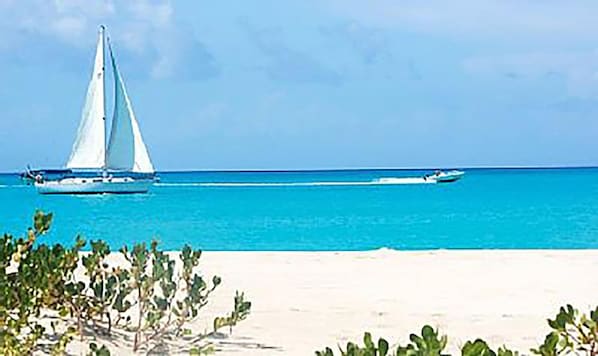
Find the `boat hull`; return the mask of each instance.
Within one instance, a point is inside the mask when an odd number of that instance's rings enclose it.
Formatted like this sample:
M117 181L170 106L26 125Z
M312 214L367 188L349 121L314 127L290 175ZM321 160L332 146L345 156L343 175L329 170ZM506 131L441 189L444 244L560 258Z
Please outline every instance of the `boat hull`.
M462 178L462 177L465 173L461 171L450 171L448 172L444 172L431 178L437 182L438 183L449 183L454 182Z
M460 177L450 177L438 179L436 179L437 184L438 183L449 183L454 182L460 179L462 177L458 176Z
M34 184L39 194L132 194L147 193L154 182L150 179L136 180L129 178L113 178L105 178L83 179L80 178L70 179L71 178L54 181L35 182Z

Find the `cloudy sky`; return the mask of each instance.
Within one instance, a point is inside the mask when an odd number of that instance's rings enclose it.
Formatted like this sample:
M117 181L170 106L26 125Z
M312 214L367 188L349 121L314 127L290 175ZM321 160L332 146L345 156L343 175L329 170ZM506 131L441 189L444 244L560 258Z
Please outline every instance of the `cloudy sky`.
M0 0L0 167L0 171L20 170L28 164L38 167L59 167L65 163L73 142L91 69L98 24L106 24L150 154L157 169L291 169L361 167L453 167L521 165L598 165L598 1L465 0L371 0L230 1Z

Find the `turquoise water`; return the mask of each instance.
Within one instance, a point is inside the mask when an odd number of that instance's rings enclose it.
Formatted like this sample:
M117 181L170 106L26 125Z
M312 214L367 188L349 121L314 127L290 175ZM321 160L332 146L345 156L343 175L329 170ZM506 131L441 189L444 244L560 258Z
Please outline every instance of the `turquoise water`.
M167 249L179 249L185 242L207 250L366 250L385 247L407 250L423 249L536 248L598 248L598 168L573 169L469 169L461 181L450 184L409 185L403 184L375 184L378 178L420 176L423 171L391 170L322 171L300 172L210 172L160 173L161 182L147 195L65 196L40 196L32 187L23 185L16 175L0 175L0 230L20 235L30 223L32 213L37 208L56 213L52 232L43 238L49 242L70 243L78 232L90 239L103 239L116 246L157 237Z

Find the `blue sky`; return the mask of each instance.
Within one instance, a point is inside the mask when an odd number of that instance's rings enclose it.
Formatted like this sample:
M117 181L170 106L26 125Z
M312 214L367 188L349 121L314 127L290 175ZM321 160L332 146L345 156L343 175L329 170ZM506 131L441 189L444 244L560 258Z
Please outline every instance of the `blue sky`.
M20 170L27 164L39 167L61 167L68 157L78 123L92 62L98 24L106 23L150 154L157 169L289 169L367 167L452 167L522 165L598 165L598 42L597 1L460 0L448 1L383 0L219 1L172 1L0 0L0 170Z

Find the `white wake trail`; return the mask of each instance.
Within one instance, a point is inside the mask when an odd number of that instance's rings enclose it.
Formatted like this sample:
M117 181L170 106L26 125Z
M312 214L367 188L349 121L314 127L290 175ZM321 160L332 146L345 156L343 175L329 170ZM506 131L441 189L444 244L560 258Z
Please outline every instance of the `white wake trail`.
M404 178L381 178L370 181L329 181L307 182L196 182L174 183L156 183L155 186L172 187L301 187L324 186L364 186L387 185L401 185L424 184L433 184L437 181L414 177L406 177Z

